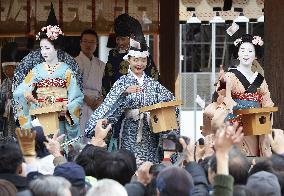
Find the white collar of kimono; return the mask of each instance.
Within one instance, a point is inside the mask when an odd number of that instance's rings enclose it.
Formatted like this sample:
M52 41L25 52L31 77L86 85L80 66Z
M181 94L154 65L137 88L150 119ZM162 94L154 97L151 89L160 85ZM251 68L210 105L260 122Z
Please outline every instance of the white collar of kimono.
M145 75L144 71L142 75L139 79L139 77L137 77L130 69L128 70L130 74L132 74L134 78L138 81L139 86L142 86L144 83L144 79Z
M256 78L258 74L257 70L256 72L253 72L255 73L251 76L250 76L243 70L239 67L237 67L237 70L241 72L246 78L250 83L251 85L253 83Z
M128 57L131 56L137 58L141 57L144 58L148 57L149 56L149 52L147 51L142 51L144 52L133 50L129 50L128 54L126 54L123 58L124 60L128 60Z
M81 51L80 50L80 55L82 55L84 59L85 60L92 61L94 59L94 55L93 54L91 60Z

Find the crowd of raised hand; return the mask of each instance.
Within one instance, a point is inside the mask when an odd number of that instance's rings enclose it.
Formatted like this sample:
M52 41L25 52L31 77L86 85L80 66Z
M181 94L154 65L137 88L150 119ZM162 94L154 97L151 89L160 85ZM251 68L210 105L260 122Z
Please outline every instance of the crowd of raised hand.
M245 157L235 146L243 139L242 127L237 124L224 124L222 128L218 130L214 136L206 136L204 147L191 139L188 145L181 137L180 142L183 147L183 152L179 154L178 160L182 160L180 164L167 165L144 162L138 169L133 152L121 150L114 152L107 152L104 140L111 127L105 120L99 120L95 131L96 135L92 138L91 142L82 148L74 146L69 148L68 154L63 152L60 143L63 136L44 137L42 127L37 127L31 130L16 129L18 142L10 141L1 141L0 152L0 195L74 195L98 195L137 196L158 195L163 196L178 195L182 196L207 195L225 196L230 195L283 195L284 177L284 135L283 130L273 129L271 133L267 138L273 153L264 159Z

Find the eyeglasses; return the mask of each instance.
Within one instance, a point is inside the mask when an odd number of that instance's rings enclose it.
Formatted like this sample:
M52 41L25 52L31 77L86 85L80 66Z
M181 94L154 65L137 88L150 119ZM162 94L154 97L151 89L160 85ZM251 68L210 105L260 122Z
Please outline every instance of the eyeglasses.
M82 40L81 43L86 44L95 44L96 46L97 42L96 41L92 41Z

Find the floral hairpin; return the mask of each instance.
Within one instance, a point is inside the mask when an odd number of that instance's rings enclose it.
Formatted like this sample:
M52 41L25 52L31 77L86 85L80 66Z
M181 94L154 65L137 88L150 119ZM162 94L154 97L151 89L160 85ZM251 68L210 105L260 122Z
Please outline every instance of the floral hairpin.
M48 26L41 28L41 31L46 31L46 36L49 37L47 38L51 40L55 40L57 39L59 35L64 35L64 34L60 28L60 27L56 25L54 26L48 25ZM40 32L36 35L36 40L40 40Z
M236 39L234 42L235 47L236 46L241 43L242 43L242 39L240 38Z
M255 46L256 45L262 46L264 43L261 37L259 36L254 36L252 42Z
M253 36L252 43L253 45L258 46L256 45L262 46L264 43L261 37L259 36ZM239 46L238 45L243 43L242 40L242 38L239 38L235 40L234 43L235 46Z

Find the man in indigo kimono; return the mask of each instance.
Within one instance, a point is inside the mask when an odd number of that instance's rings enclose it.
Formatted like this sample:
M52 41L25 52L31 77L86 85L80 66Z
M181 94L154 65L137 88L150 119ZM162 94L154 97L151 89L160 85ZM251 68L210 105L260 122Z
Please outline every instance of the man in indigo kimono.
M102 88L104 96L106 96L116 81L122 76L128 74L129 62L122 58L128 53L129 49L136 47L131 43L135 43L140 45L141 49L148 50L148 48L144 36L141 25L138 20L132 17L127 14L122 14L115 19L114 29L116 38L116 48L110 50L107 63L105 68L105 72L103 80L103 88ZM151 55L147 58L148 62L145 70L145 74L155 80L159 80L159 73L152 59ZM113 132L112 139L110 142L109 149L111 150L112 148L117 149L117 143L121 126L121 122L123 118L123 115L113 127Z

